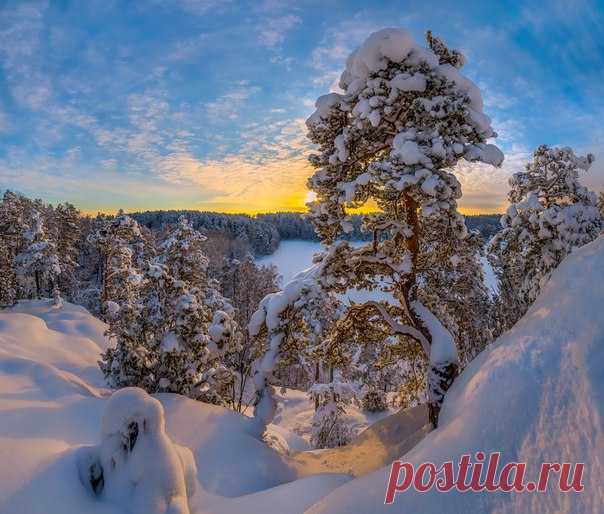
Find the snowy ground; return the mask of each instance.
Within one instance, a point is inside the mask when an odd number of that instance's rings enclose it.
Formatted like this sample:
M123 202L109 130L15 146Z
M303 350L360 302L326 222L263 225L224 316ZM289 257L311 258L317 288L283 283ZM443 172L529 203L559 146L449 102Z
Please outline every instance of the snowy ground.
M383 508L391 460L410 461L417 468L422 462L433 462L437 468L445 461L459 462L462 454L501 452L500 463L527 462L526 480L534 480L542 462L585 463L584 492L560 493L555 477L545 493L440 493L434 489L420 494L410 490L396 495L394 511L455 513L462 512L529 512L604 513L604 489L600 480L604 474L604 319L600 311L604 302L604 237L571 255L556 271L547 289L519 324L469 365L452 387L445 400L439 429L427 434L423 407L379 419L357 418L358 426L376 421L346 448L316 452L300 451L306 448L304 439L289 430L308 416L304 397L289 390L273 430L290 449L277 451L251 436L251 420L244 415L174 395L156 395L165 411L167 437L174 443L191 449L197 468L198 493L190 500L191 512L234 513L375 512ZM105 389L95 360L108 343L103 336L104 325L80 308L67 304L60 310L49 301L25 302L12 311L0 311L0 513L139 513L128 502L119 504L98 500L79 480L78 456L101 442L99 423L110 392ZM149 452L147 463L154 465L155 452Z
M23 302L11 311L0 311L0 485L0 513L42 513L129 512L128 504L99 501L79 482L78 460L87 445L99 446L101 413L112 392L104 389L103 378L96 362L108 343L103 334L106 326L79 307L65 302L63 308L54 307L51 300ZM327 459L309 451L307 440L288 429L292 424L304 433L312 415L312 405L305 393L288 390L271 433L278 434L282 451L277 451L253 437L250 418L226 409L167 394L155 395L165 410L166 432L172 442L191 449L197 465L199 487L192 510L196 512L303 512L323 496L352 478L384 466L397 454L410 448L425 435L426 414L419 410L401 421L394 417L385 430L397 445L388 453L377 434L367 433L353 446ZM359 431L388 414L368 415L351 406L349 422ZM360 467L355 452L371 455ZM147 464L154 464L152 455Z

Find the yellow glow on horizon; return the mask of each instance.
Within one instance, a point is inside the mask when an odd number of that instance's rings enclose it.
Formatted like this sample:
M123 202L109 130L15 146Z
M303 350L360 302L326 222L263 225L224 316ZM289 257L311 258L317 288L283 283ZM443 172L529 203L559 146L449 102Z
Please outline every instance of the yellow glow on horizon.
M138 212L162 210L166 211L171 210L188 210L223 213L228 214L246 214L252 216L260 214L282 212L297 212L304 213L308 210L306 203L311 200L312 192L308 191L299 195L295 195L287 199L281 201L273 200L275 206L271 207L266 207L263 205L250 205L234 204L230 205L225 203L218 204L210 203L207 205L200 204L165 205L157 204L142 208L136 208L128 209L126 205L123 207L125 212ZM485 209L467 207L463 207L458 210L463 215L468 216L486 214L502 214L503 210L495 208ZM82 216L90 216L95 217L99 212L108 215L116 215L119 209L93 209L79 208ZM351 214L363 214L379 211L374 205L368 205L361 208L347 210Z

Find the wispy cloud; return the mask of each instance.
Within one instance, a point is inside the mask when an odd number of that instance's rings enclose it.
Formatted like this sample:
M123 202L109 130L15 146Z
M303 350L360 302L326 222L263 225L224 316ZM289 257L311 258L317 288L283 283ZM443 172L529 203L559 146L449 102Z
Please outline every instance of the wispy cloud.
M302 20L298 16L292 15L287 15L271 19L264 23L259 36L259 40L261 44L274 51L280 51L280 45L284 42L286 33L295 26L302 24Z
M168 6L180 9L186 13L198 16L203 16L214 10L226 8L231 2L231 0L154 0L153 4L160 4L165 7Z
M182 205L231 210L262 210L303 206L306 180L311 171L305 158L309 150L303 118L311 113L316 97L336 88L348 54L372 32L387 26L409 27L419 42L426 27L467 53L469 63L463 71L479 85L507 162L498 170L461 164L458 172L464 188L463 208L497 210L506 203L507 178L518 170L539 143L574 146L579 153L595 152L598 159L584 181L598 188L604 183L604 108L600 91L604 78L603 9L597 3L581 0L571 5L557 0L545 10L536 0L524 2L521 9L504 3L489 5L488 14L465 3L453 10L447 1L416 3L412 12L402 9L399 1L387 0L375 6L342 0L287 2L264 0L248 5L237 0L186 0L61 2L5 0L0 6L0 187L12 186L34 196L84 202L84 208L153 207Z
M158 176L171 183L182 185L195 185L217 194L204 203L225 209L229 203L233 205L230 210L253 211L262 211L288 208L303 209L306 192L305 183L311 172L307 159L310 148L305 136L306 129L302 120L289 121L251 125L242 135L245 142L239 151L223 158L206 160L195 157L189 153L174 153L161 158L157 164Z
M220 123L226 120L234 120L238 118L238 112L246 100L260 91L260 87L256 86L250 85L248 80L241 80L227 87L226 92L222 94L215 100L206 104L208 118L213 122Z

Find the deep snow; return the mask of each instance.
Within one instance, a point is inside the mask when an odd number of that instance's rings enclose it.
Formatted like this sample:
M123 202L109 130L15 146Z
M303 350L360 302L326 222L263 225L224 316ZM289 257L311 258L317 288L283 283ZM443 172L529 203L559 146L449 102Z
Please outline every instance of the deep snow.
M382 508L392 459L397 458L413 463L433 462L438 468L445 460L458 463L462 454L501 452L500 468L509 461L528 462L526 481L534 480L542 462L585 462L582 493L560 493L554 476L546 493L441 493L435 490L420 494L412 491L396 494L394 512L403 508L411 512L538 512L599 513L604 511L604 439L602 428L604 421L604 320L600 312L604 301L604 237L572 254L556 271L541 297L512 331L508 332L464 370L445 398L439 429L427 435L423 407L381 419L343 449L314 452L295 451L305 448L303 439L288 430L304 412L303 397L290 391L273 429L280 433L285 448L281 453L252 437L252 420L241 414L174 395L155 395L165 410L166 435L174 444L189 447L196 462L198 491L190 507L193 512L329 512L374 512ZM78 458L84 445L101 444L100 417L109 396L95 361L109 342L102 336L105 326L81 308L65 303L63 308L53 307L52 300L24 302L11 311L0 311L0 513L98 513L133 512L121 506L97 500L82 484L78 475Z
M604 318L601 313L604 302L604 236L567 257L555 272L542 294L520 322L473 361L464 371L448 392L442 409L439 427L401 459L417 467L426 462L434 463L437 469L448 460L456 465L464 454L475 456L477 452L501 452L499 471L507 462L527 462L527 471L524 482L536 481L542 462L585 463L582 492L560 493L553 472L546 492L452 492L442 493L433 488L424 494L411 490L396 494L394 507L383 506L390 471L387 467L345 485L326 497L311 509L311 513L370 512L401 509L419 513L494 512L563 512L604 513L604 432Z
M82 513L137 512L136 492L145 488L129 486L116 487L98 498L80 480L81 463L97 458L106 462L123 458L105 451L103 442L114 437L120 441L120 428L129 415L123 405L103 422L101 414L112 392L104 388L103 378L96 362L109 343L102 334L107 326L80 307L64 302L62 308L55 307L52 300L22 302L12 310L0 312L0 513ZM253 436L253 420L234 411L169 394L154 395L165 412L165 433L170 442L159 432L160 437L141 439L139 448L159 447L168 456L170 443L191 449L197 468L198 490L190 506L192 512L303 512L324 495L351 479L355 460L350 448L338 459L326 463L313 453L295 451L310 449L307 440L288 429L294 422L302 432L312 416L312 404L305 393L288 391L271 433L279 435L283 452L278 452ZM136 455L136 445L131 457L137 457L118 473L120 480L133 485L146 468L157 470L173 458L159 458L155 451ZM414 419L417 425L398 426L395 422L388 433L398 441L405 439L404 434L411 431L411 437L401 443L406 448L424 434L425 416L418 415ZM352 407L350 422L358 431L388 413L371 415ZM382 451L365 464L370 471L386 464L390 455ZM362 452L381 446L377 438L366 434L360 446ZM161 425L157 411L138 416Z

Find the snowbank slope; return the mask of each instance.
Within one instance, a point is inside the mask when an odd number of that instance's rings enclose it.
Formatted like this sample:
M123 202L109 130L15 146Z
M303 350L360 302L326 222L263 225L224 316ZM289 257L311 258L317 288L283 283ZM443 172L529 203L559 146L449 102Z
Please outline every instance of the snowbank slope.
M493 512L566 512L599 513L604 512L604 375L604 245L604 236L569 256L556 271L542 295L519 323L470 364L449 391L442 410L440 427L401 458L415 467L431 461L439 468L443 462L451 461L456 465L464 454L476 455L480 450L486 454L501 452L499 470L508 462L524 462L528 464L524 482L537 481L542 462L585 463L582 492L561 493L557 487L558 475L552 472L547 491L542 493L458 492L440 493L435 487L424 493L409 490L395 494L395 506L383 506L390 469L386 467L362 478L349 482L321 500L309 511L313 513L372 512L385 509L424 513Z
M109 343L103 334L107 326L80 307L64 302L63 308L54 307L52 300L22 302L10 311L0 311L0 512L17 514L38 512L67 514L123 512L120 507L98 500L83 487L79 479L77 457L82 446L99 445L101 413L112 392L106 389L97 361ZM191 449L197 463L199 488L198 504L191 506L193 512L266 512L276 505L290 506L288 512L302 512L324 495L352 478L348 474L326 473L304 479L312 471L298 464L287 455L278 453L252 435L252 419L224 408L201 403L178 395L158 394L157 398L164 406L167 434L172 442ZM283 429L286 438L296 436Z

